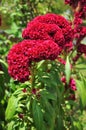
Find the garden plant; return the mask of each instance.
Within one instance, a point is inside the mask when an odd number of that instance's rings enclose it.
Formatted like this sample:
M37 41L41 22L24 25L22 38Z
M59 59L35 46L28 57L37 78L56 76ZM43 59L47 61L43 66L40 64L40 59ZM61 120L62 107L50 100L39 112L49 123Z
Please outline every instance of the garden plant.
M0 123L1 130L86 130L86 117L85 119L86 109L86 0L64 0L64 6L69 5L70 11L70 17L59 14L51 12L47 12L43 14L36 16L29 21L24 29L21 30L22 38L20 38L20 33L15 33L19 35L18 42L12 45L10 40L8 41L10 45L8 46L9 51L5 54L5 63L2 56L0 62L0 106L1 106L0 119L1 125Z

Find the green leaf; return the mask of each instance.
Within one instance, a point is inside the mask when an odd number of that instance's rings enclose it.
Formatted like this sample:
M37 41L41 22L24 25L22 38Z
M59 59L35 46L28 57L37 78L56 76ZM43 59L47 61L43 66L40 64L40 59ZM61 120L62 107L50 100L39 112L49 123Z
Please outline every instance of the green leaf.
M16 111L18 100L16 97L13 96L9 99L8 104L5 115L6 116L6 120L11 120L9 119L13 118L14 115Z
M81 123L83 122L77 121L79 122L75 121L74 120L73 124L76 129L74 130L83 130L83 127Z
M41 97L46 97L48 99L55 100L56 102L57 96L55 92L52 93L51 91L51 93L45 89L46 90L41 91L40 94L41 95L43 96Z
M11 27L10 31L9 29L4 31L7 33L10 34L10 33L15 34L18 30L18 25L17 27L16 23L13 22L11 26Z
M10 121L12 122L8 123L7 130L13 130L13 126L15 122L14 121Z
M32 110L34 123L37 129L37 130L41 130L42 129L43 121L43 113L40 107L40 106L35 99L34 99L32 103Z
M23 91L22 93L23 88L19 88L12 94L15 96L20 94L23 93Z
M20 130L26 130L25 126L24 126L20 128L18 129Z
M5 73L2 71L0 71L0 75L3 75Z
M49 128L46 129L53 130L54 125L53 124L55 123L55 119L56 115L54 105L52 101L52 104L50 100L47 100L50 98L46 96L48 95L44 92L42 92L41 95L40 104L42 107L44 111L43 116L45 122L45 126ZM52 98L52 100L53 100L53 99ZM54 103L55 103L55 102L54 101ZM43 128L43 130L44 130L44 129Z
M4 74L5 81L9 82L10 77L8 73L8 67L5 61L4 61L0 59L0 62L2 66Z
M0 64L1 62L3 69L4 67L7 68L7 64L2 60L0 58Z
M82 39L81 44L82 44L86 45L86 37Z
M0 101L4 98L5 90L4 79L4 75L0 75Z
M41 60L43 61L38 62L37 69L38 69L44 64L45 60Z
M83 20L82 26L86 26L86 20Z
M57 120L57 129L60 130L65 130L63 123L63 119L60 115Z
M82 81L76 80L77 89L79 93L80 98L83 106L84 108L86 105L86 80L84 81L85 80Z
M69 57L67 56L65 67L65 71L67 84L69 84L71 72L70 62L69 61Z

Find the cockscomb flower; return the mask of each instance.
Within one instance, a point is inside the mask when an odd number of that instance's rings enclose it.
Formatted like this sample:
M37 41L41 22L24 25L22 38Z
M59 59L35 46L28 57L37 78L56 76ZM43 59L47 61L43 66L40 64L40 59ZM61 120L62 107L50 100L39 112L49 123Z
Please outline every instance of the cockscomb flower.
M49 14L38 16L32 20L32 21L28 23L26 28L23 30L22 34L23 38L27 39L36 40L40 39L41 40L52 40L57 44L64 49L65 45L71 41L72 41L73 37L73 31L69 22L62 16L55 14L53 14L49 13Z
M31 56L30 60L31 58L31 61L35 61L35 62L48 59L52 60L56 59L58 55L59 55L61 50L57 44L51 40L47 40L43 41L41 40L40 39L39 44L36 45L33 49L29 51L29 55Z
M66 81L66 77L64 75L61 79L61 80L64 84L67 89L72 89L70 90L76 91L77 90L76 85L76 83L74 79L72 78L70 78L69 85L67 87Z
M28 81L28 79L30 72L28 68L29 64L28 52L30 48L31 49L35 44L34 45L34 41L25 40L17 44L13 45L13 46L9 52L8 55L7 59L8 61L8 71L11 76L16 80L20 81L21 82L25 82L27 79Z
M80 18L86 19L86 0L65 0L65 4L69 4L72 8L74 12L75 13L76 13L80 14Z
M74 79L72 78L70 78L69 88L70 86L71 90L75 91L76 89L77 91L76 84L76 83Z
M57 58L58 54L60 53L60 49L59 49L58 45L51 40L45 40L47 41L39 40L25 40L19 43L14 45L9 52L8 55L7 59L8 63L8 71L11 76L16 80L21 81L19 82L24 82L28 80L29 78L30 73L29 69L31 62L35 61L35 62L46 59L55 60L53 59Z
M82 44L79 44L77 50L78 52L82 54L82 53L86 54L86 45Z

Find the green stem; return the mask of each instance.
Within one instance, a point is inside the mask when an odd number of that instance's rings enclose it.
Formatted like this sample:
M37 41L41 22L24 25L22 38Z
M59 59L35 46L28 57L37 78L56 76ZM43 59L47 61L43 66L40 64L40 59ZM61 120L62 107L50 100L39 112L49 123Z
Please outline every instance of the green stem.
M31 87L34 88L35 86L35 63L33 61L31 68Z

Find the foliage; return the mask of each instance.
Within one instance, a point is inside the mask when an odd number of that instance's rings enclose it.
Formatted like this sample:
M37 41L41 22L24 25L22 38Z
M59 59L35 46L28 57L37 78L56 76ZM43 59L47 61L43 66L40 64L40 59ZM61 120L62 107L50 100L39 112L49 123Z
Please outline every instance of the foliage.
M82 30L83 27L86 28L85 24L85 16L83 15L78 19L75 6L71 5L73 7L71 8L67 5L65 5L63 0L53 0L55 1L48 0L42 1L44 0L12 0L6 1L8 0L2 0L0 3L0 14L1 18L0 35L0 130L58 130L86 130L86 119L84 115L86 114L86 92L85 94L86 88L86 58L85 45L86 41L85 37L86 37L85 31ZM62 51L58 57L52 60L50 59L42 59L36 62L36 56L33 61L28 62L31 74L28 81L21 83L17 80L13 79L8 73L8 68L9 64L7 62L7 58L9 51L13 44L21 41L24 37L22 38L22 33L23 28L25 28L27 23L37 16L52 12L66 17L70 22L72 26L74 32L73 39L71 36L71 31L67 30L67 37L70 39L70 37L72 38L73 46L72 48L71 44L67 46L62 45ZM76 31L78 26L81 32ZM66 38L65 44L67 45L68 42ZM81 9L78 9L78 12L81 13ZM83 23L80 22L82 18ZM53 37L50 33L49 36ZM70 31L70 36L68 33ZM34 52L34 48L32 51ZM73 12L70 11L73 10ZM60 38L60 32L59 35ZM66 3L69 4L71 3ZM80 43L80 48L79 46Z

